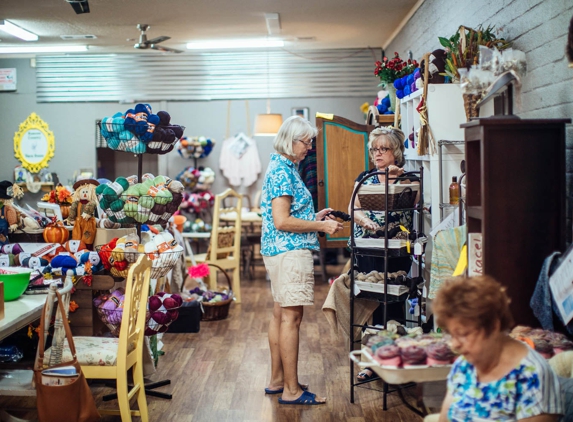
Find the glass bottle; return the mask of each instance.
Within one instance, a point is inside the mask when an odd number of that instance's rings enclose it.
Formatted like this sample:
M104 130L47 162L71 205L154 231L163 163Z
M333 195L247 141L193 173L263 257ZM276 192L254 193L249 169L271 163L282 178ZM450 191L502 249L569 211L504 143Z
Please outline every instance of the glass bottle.
M459 185L457 181L457 177L453 175L452 180L452 182L449 187L449 203L452 205L458 205L459 203Z

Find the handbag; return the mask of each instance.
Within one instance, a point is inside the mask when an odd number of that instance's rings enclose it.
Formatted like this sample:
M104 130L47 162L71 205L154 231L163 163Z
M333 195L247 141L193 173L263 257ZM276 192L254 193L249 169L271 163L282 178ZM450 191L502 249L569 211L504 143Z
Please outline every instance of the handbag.
M64 310L63 301L60 293L56 292L58 303L58 310L63 315L62 320L67 340L73 357L72 361L61 363L47 368L43 368L44 354L44 338L43 333L45 322L46 304L41 317L38 356L34 369L34 381L37 394L37 404L38 418L40 422L88 422L100 420L93 396L77 360L75 347L67 318ZM62 385L46 385L43 381L42 372L49 368L52 372L57 372L58 368L64 373L64 367L69 368L74 367L78 375L74 377L60 378L51 378L56 383L64 379Z

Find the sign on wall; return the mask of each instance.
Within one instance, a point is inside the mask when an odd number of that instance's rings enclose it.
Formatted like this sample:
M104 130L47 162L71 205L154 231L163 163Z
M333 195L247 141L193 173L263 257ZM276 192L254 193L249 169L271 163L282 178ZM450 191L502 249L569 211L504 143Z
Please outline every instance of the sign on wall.
M33 173L37 173L43 168L47 167L50 159L54 156L55 144L53 133L49 129L48 124L41 119L36 113L32 113L24 122L20 124L18 132L15 133L14 140L14 145L15 157L21 162L23 167Z
M16 91L16 86L17 82L16 75L16 68L0 68L0 91Z

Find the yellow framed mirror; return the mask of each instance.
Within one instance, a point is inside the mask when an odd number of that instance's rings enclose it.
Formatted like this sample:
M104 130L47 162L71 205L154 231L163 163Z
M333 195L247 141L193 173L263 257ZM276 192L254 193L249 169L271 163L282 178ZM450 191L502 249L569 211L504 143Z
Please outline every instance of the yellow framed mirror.
M48 167L49 160L54 156L55 144L53 132L50 131L47 123L42 120L36 113L31 113L25 121L20 124L19 129L15 134L14 139L14 147L15 157L21 162L23 167L33 173L37 173L43 168Z

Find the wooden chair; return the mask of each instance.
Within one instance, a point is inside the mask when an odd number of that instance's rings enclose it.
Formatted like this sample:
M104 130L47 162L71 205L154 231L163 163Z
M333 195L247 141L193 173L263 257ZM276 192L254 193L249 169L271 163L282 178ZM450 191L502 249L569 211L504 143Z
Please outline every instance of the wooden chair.
M116 379L119 410L111 409L97 409L103 414L120 415L122 421L131 421L131 416L140 416L142 421L148 421L148 411L144 387L143 364L144 333L146 324L146 315L151 269L152 264L147 255L142 254L137 261L130 269L126 280L125 295L119 338L74 336L77 358L84 374L87 379ZM137 396L138 410L130 410L130 399ZM128 369L132 369L133 377L133 388L128 388ZM64 350L64 360L71 358L70 350L67 346Z
M193 264L193 258L196 263L213 263L226 270L233 270L232 285L232 289L237 302L241 302L240 284L241 242L241 220L242 196L231 189L228 189L222 193L215 196L215 199L210 244L207 253L195 255L187 261L188 266ZM209 289L213 290L217 290L217 270L212 267L209 280ZM221 226L220 214L235 215L235 220L231 223L227 220L227 226ZM234 205L229 207L224 207L224 202L226 198L234 199Z

